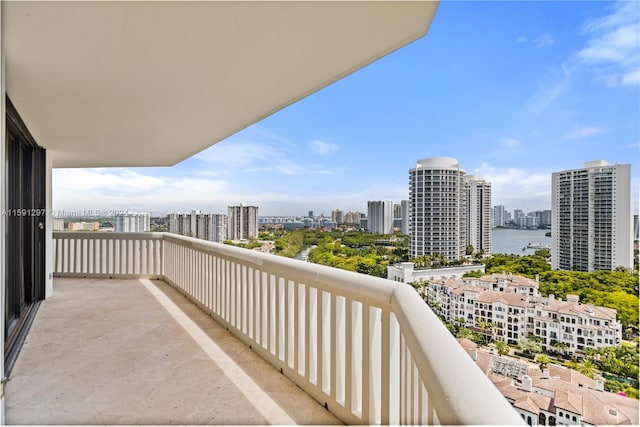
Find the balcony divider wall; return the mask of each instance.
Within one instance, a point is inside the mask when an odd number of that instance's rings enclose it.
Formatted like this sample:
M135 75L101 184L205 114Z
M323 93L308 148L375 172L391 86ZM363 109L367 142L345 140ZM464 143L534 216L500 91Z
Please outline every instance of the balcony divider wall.
M53 234L54 277L137 278L162 280L173 286L344 422L358 424L522 424L521 418L477 366L410 286L382 279L291 259L167 233L87 233L57 232Z

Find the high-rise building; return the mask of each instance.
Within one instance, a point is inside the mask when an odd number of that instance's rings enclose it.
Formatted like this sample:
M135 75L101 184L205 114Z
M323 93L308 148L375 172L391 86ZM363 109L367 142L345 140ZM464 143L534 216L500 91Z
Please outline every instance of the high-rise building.
M345 216L345 220L344 218L345 223L350 224L355 224L359 226L360 226L360 223L361 213L357 211L353 212L348 212Z
M402 234L408 235L409 233L409 200L402 200L401 203L401 230Z
M150 213L122 213L114 216L114 232L146 232L150 231Z
M525 216L525 212L523 210L519 209L515 209L513 212L513 214L512 221L517 224L521 223L520 222L520 218L522 218Z
M337 209L333 211L332 210L332 214L331 221L336 223L337 224L345 223L344 222L344 215L342 210L338 209Z
M506 213L504 205L496 205L493 209L493 228L500 227L504 227L506 222Z
M410 183L409 231L410 241L410 257L414 258L426 254L444 254L448 260L457 260L464 256L467 243L467 193L464 179L465 171L461 169L457 160L449 157L436 157L419 160L414 168L409 171Z
M481 251L490 255L492 247L492 214L491 191L491 183L475 175L467 175L465 178L467 197L467 238L468 240L467 245L471 245L476 252Z
M633 267L630 190L630 165L609 165L604 161L585 162L583 168L552 173L552 241L551 256L553 269L585 271L612 270L620 266L628 268Z
M402 209L401 204L393 204L393 218L396 219L400 219L402 214Z
M543 210L540 215L539 226L544 227L550 227L552 222L552 211L550 210Z
M410 257L414 258L426 254L444 254L448 260L457 260L464 256L468 245L473 246L474 250L491 253L492 222L491 183L475 175L466 176L456 159L448 157L436 157L419 160L415 168L410 170L409 233L410 239Z
M383 234L389 234L393 233L393 205L392 201L368 201L367 226L368 231L372 233Z
M235 240L245 240L258 237L258 206L247 206L242 205L238 206L228 206L228 239Z
M222 242L227 239L227 215L221 214L204 213L198 210L194 210L189 213L171 213L168 217L168 228L169 232L216 242Z

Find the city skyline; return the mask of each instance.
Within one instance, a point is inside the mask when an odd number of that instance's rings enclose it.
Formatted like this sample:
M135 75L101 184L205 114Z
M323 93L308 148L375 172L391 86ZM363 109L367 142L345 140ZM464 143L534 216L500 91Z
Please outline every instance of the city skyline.
M554 171L578 168L586 161L599 160L631 164L631 196L635 214L638 210L638 170L640 98L640 48L637 38L640 16L640 2L516 2L472 3L442 2L427 36L171 168L58 169L53 172L53 206L55 210L112 209L152 212L154 216L179 211L225 212L227 206L242 204L259 205L261 215L302 215L310 210L328 215L335 209L365 212L367 200L405 200L409 192L408 172L419 158L446 156L458 158L468 174L476 174L492 183L493 204L526 211L551 209L551 176Z

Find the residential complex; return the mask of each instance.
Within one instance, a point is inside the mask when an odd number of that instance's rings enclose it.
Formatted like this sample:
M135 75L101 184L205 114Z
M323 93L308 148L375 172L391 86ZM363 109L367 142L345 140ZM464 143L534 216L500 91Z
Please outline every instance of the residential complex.
M248 206L241 205L237 206L228 206L228 239L233 240L245 240L258 237L258 206Z
M608 165L606 161L585 162L583 168L552 173L552 239L551 256L553 269L582 271L613 270L618 267L633 268L632 233L632 222L630 196L630 165Z
M173 213L169 214L168 227L169 232L216 242L222 242L227 239L227 215L221 214L204 213L198 210L195 210L190 213Z
M448 260L458 260L464 256L466 248L471 242L475 243L474 250L491 251L491 184L475 176L466 177L457 160L449 157L435 157L419 160L414 168L409 171L410 185L409 219L410 257L414 258L425 254L444 254Z
M114 232L146 232L150 231L150 213L122 213L114 216Z
M527 424L531 426L559 426L580 425L585 426L608 425L637 425L639 418L638 400L604 390L604 380L599 377L592 379L574 370L553 364L542 370L537 366L506 356L499 356L493 347L487 350L478 347L474 342L467 339L460 339L460 343L477 365L488 377L513 406Z
M552 295L541 297L538 292L538 281L520 276L508 274L494 274L477 278L455 279L434 279L426 281L425 297L428 304L440 315L448 321L463 319L466 325L494 338L515 345L522 337L537 336L542 340L543 349L560 351L570 354L580 353L585 347L594 349L619 345L622 337L622 326L617 320L617 310L580 303L577 295L568 295L565 301L556 298ZM490 323L496 328L491 331L480 330L479 325Z
M367 230L372 233L383 234L389 234L393 233L393 223L394 213L392 201L368 201Z

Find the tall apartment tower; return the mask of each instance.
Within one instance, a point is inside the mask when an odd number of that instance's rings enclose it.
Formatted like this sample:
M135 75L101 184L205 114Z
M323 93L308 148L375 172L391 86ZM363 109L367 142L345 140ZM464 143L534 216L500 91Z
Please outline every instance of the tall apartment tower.
M409 200L402 200L400 206L401 204L401 230L402 234L407 235L409 234Z
M491 183L475 175L467 175L465 178L467 197L467 236L468 240L467 244L473 246L474 251L482 251L486 254L492 253L492 222Z
M389 234L393 233L393 201L368 201L368 218L367 227L369 232L380 234Z
M204 213L198 210L194 210L189 213L172 213L168 215L168 226L169 232L202 239L220 243L227 239L227 215L223 214Z
M331 220L337 224L341 224L344 223L344 214L342 210L338 209L332 211L332 218Z
M228 239L235 240L245 240L258 237L258 206L247 206L242 205L238 206L228 206Z
M127 213L125 214L119 214L114 216L114 232L146 232L150 231L150 213Z
M457 160L449 157L436 157L419 160L414 168L409 171L410 183L409 216L410 255L411 259L426 254L444 254L448 260L457 260L464 256L467 243L467 194L465 180L465 171L461 169Z
M493 228L502 227L504 227L507 221L506 217L506 213L504 205L496 205L493 209Z
M628 268L633 267L632 232L632 223L630 195L630 165L609 165L604 161L585 162L583 168L552 173L552 241L551 256L553 269L583 271L612 270L620 266Z

